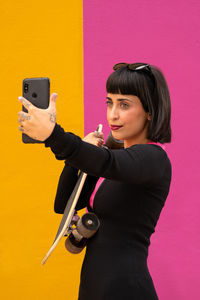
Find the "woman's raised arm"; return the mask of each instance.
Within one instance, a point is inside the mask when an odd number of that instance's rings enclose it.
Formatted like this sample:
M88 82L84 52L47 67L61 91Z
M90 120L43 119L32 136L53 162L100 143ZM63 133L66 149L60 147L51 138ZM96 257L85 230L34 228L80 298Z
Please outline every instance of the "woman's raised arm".
M77 136L72 133L65 132L57 123L50 137L45 142L45 146L51 148L57 159L65 159L73 166L90 175L97 177L103 177L109 179L130 183L141 184L154 184L159 182L163 175L166 168L170 168L170 162L164 150L158 146L149 144L142 144L134 145L129 148L117 150L112 150L104 148L105 147L100 148L83 141Z

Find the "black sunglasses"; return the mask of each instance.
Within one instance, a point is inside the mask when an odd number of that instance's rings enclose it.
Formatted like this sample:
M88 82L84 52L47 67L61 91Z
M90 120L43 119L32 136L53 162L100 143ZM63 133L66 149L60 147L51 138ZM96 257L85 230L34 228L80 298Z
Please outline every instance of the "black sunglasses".
M147 69L148 71L152 72L151 69L150 65L149 64L139 63L127 64L129 63L118 63L114 65L113 68L115 71L120 68L126 66L131 70L134 71L143 69Z
M155 78L151 69L151 66L149 64L141 63L135 63L131 64L125 63L118 63L113 66L113 70L115 71L120 68L123 67L127 66L129 70L136 71L147 71L151 78L152 78L154 86L155 86Z

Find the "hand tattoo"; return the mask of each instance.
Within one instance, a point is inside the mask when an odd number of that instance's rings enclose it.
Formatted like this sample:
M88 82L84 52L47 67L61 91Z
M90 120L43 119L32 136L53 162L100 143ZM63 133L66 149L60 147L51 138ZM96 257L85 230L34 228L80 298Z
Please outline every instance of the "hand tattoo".
M29 108L31 104L24 100L23 101L24 105L25 105Z
M56 123L56 113L49 113L50 117L50 121L53 123Z
M18 115L19 116L18 121L19 122L24 121L20 118L22 118L26 120L30 120L31 118L31 116L30 115L26 115L22 112L19 112Z
M18 127L21 132L24 132L24 128L20 126Z

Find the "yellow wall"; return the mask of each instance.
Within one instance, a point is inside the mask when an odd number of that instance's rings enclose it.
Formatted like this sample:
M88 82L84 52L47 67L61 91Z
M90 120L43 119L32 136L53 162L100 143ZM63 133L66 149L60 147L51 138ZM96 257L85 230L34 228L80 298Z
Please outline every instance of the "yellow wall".
M0 149L1 153L0 226L0 299L60 299L77 299L80 271L83 254L77 255L71 255L64 249L64 239L43 267L40 262L53 242L61 216L53 213L53 205L58 179L64 163L56 160L51 152L42 145L24 145L21 140L21 134L18 130L17 113L21 110L21 106L17 99L22 93L22 80L27 77L49 76L51 83L51 92L58 92L57 108L58 114L58 123L62 125L66 131L72 131L83 137L83 87L82 4L82 0L43 1L7 0L0 3L1 15L0 21L1 43L0 67L1 89L0 129L1 139Z

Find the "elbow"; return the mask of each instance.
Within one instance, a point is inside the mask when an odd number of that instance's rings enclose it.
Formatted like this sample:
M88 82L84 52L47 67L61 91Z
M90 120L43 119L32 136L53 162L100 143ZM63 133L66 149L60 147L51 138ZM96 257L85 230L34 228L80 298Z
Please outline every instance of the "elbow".
M54 206L54 212L57 214L63 214L64 213L64 209L58 205L57 204L55 201Z

